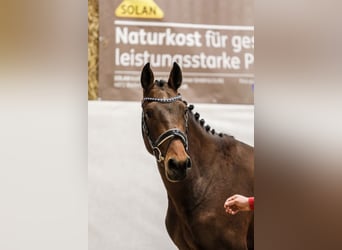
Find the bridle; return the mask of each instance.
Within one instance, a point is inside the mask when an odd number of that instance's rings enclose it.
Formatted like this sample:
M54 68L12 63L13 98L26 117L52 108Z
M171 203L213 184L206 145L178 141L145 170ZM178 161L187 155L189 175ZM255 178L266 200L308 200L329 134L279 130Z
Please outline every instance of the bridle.
M162 133L154 142L150 136L150 133L145 121L144 112L142 112L142 132L148 139L150 145L153 151L153 153L156 158L158 163L164 161L165 157L161 152L161 151L159 147L167 141L169 141L166 151L167 152L169 146L172 140L176 138L182 139L181 140L187 152L188 150L188 141L187 137L188 123L188 111L186 111L184 115L185 125L186 130L185 133L178 129L177 128L173 128L168 130L163 133ZM143 98L142 103L147 102L148 102L171 103L182 99L181 95L178 94L177 96L169 98L161 98L147 97Z

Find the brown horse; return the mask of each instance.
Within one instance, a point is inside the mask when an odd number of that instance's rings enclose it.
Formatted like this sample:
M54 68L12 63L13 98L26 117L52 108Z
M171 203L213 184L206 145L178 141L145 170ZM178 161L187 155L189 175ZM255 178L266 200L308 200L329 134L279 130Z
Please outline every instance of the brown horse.
M254 170L254 149L230 136L223 134L218 134L201 120L198 113L193 113L193 105L188 106L177 91L182 82L182 73L178 64L174 63L168 81L154 81L154 75L148 62L142 70L141 83L143 88L142 113L142 130L144 142L147 150L156 157L158 168L168 195L168 208L166 218L166 228L171 238L180 250L202 250L253 249L253 212L241 212L234 216L226 214L223 207L226 198L234 194L242 194L248 196L254 196L253 188Z

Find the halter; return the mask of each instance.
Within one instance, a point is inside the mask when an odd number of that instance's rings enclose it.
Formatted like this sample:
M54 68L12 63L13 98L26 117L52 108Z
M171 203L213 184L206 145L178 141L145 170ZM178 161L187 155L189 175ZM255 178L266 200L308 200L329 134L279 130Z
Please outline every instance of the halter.
M154 142L150 137L150 134L147 126L145 120L144 113L142 113L142 131L147 137L150 145L153 151L153 153L156 158L158 163L162 162L165 158L162 154L160 149L159 147L167 141L177 138L181 139L182 142L187 152L188 150L188 141L186 133L187 133L188 127L188 112L186 112L184 116L185 120L185 125L186 131L185 133L176 128L170 129L161 134ZM149 102L170 103L177 101L182 99L181 95L177 95L177 96L169 98L161 98L147 97L143 98L142 103L142 104L147 101ZM169 149L167 148L166 152Z

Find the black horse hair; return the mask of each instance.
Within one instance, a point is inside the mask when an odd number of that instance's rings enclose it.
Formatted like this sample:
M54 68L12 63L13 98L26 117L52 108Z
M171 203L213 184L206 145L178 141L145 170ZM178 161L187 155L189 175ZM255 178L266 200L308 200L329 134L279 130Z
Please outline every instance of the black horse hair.
M163 87L164 85L165 83L166 85L166 81L162 80L155 80L155 84L159 87Z
M194 114L195 119L197 122L198 120L200 124L206 131L211 133L211 134L215 135L216 133L215 129L211 129L211 128L208 124L205 126L204 127L205 123L205 120L204 119L200 119L199 121L200 116L201 115L197 112L195 113ZM191 103L188 107L188 110L192 113L194 109L194 105L192 104ZM223 137L223 135L226 135L222 133L219 133L218 136Z

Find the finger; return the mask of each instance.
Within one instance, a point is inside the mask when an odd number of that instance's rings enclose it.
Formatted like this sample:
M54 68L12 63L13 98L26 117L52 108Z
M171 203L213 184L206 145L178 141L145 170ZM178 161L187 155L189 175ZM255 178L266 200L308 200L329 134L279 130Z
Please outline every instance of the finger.
M231 214L235 214L237 212L236 208L235 210L230 207L229 206L226 210L227 213Z
M227 199L227 201L231 201L236 199L238 197L235 195L232 196Z
M229 213L229 211L233 210L229 207L228 207L224 209L226 210L225 211L228 213Z
M232 215L234 215L239 211L237 210L229 210L228 213Z
M232 214L233 211L231 209L228 209L227 208L226 213L231 214Z
M236 201L234 200L230 201L229 201L224 204L227 206L231 206L235 205Z
M226 207L234 206L236 203L236 201L234 200L230 201L226 201L224 205Z
M231 214L234 215L238 213L240 211L238 210L234 210L236 211L231 211Z

